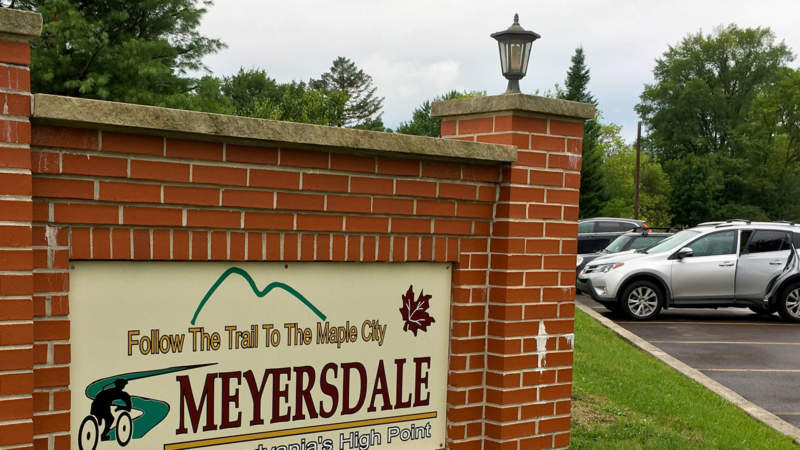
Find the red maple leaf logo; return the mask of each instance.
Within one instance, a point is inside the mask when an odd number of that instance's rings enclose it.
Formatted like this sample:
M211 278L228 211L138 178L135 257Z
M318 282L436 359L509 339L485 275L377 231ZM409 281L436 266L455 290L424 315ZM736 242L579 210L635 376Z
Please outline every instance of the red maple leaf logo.
M427 312L431 295L425 295L423 290L416 301L414 299L413 285L412 284L402 298L403 306L399 309L405 322L403 329L405 332L410 330L417 336L417 330L427 331L427 327L436 321Z

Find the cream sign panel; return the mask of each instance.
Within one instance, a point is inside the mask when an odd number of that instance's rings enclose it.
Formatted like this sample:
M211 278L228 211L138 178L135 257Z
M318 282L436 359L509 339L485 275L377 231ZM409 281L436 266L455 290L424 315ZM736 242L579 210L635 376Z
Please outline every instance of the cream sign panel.
M267 450L436 449L444 447L450 299L450 267L445 264L227 263L73 262L70 277L72 429L74 447L82 449L185 449L218 446L234 449Z

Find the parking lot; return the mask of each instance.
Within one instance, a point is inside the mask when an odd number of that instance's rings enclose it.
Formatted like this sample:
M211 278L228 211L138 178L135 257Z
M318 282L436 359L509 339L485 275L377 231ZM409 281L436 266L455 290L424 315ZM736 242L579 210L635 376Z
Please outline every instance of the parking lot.
M634 322L613 313L584 295L578 295L576 301L590 307L669 354L736 392L748 400L778 416L796 427L800 427L800 325L783 322L777 315L759 316L746 309L730 308L716 309L672 309L664 311L653 321L643 322Z

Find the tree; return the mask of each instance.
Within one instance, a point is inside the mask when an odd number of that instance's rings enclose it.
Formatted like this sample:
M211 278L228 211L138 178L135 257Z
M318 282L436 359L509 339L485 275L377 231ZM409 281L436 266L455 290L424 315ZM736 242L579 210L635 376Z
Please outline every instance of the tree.
M650 128L652 145L659 154L671 159L690 152L697 155L718 154L735 157L742 151L740 127L745 123L751 104L759 92L775 80L780 68L793 58L784 43L775 44L775 35L767 28L741 29L734 25L718 29L711 36L700 33L687 36L678 46L670 48L657 62L654 71L655 84L647 84L636 109Z
M336 91L344 92L348 98L342 116L334 124L341 127L362 127L366 124L380 125L382 130L381 112L384 98L375 96L377 88L372 85L372 78L356 66L354 62L344 57L337 57L333 62L328 72L321 75L320 79L310 81L309 85L326 93Z
M233 104L233 114L244 116L257 116L256 111L264 102L275 104L280 101L282 94L277 82L268 76L265 70L256 68L247 70L242 67L235 75L224 77L222 81L221 91Z
M679 45L669 48L657 62L654 71L655 83L647 85L636 108L647 125L649 135L645 145L663 161L674 190L672 206L677 219L686 224L701 220L737 217L756 219L781 216L785 211L785 202L780 202L781 193L775 172L775 146L785 134L776 127L779 120L764 113L769 107L769 92L778 89L779 81L793 55L784 43L777 43L774 34L767 28L740 28L729 24L706 36L702 32L686 36ZM713 179L694 190L686 183L697 178L687 172L689 167L706 172Z
M710 163L709 159L688 152L679 159L670 160L665 163L673 188L671 210L674 214L676 225L692 226L705 221L715 220L724 216L720 216L719 197L723 187L723 177L722 172L717 165Z
M584 128L580 191L579 216L583 218L598 216L608 198L603 181L601 170L603 156L597 145L600 129L599 123L596 118L585 122ZM568 100L590 103L597 107L597 102L588 90L588 83L590 79L589 69L585 64L583 48L577 47L572 58L572 64L568 72L564 90L558 93L561 98Z
M441 118L431 116L431 105L436 102L446 100L469 97L477 97L486 95L485 91L461 91L452 90L431 100L427 100L414 110L410 121L401 123L396 130L397 133L435 137L441 137Z
M761 92L751 108L750 128L746 130L748 136L761 145L758 149L758 157L765 162L761 164L764 168L759 179L768 186L754 186L763 192L760 203L769 216L777 219L800 220L800 202L792 200L800 198L800 69L794 70L785 67L780 73L777 81Z
M211 76L204 76L196 82L193 90L186 98L184 105L185 109L222 114L234 114L234 102L222 92L223 83L221 79Z
M195 87L195 80L187 76L187 72L203 69L202 58L224 47L221 41L203 36L196 30L210 0L103 0L91 1L69 0L17 0L16 6L41 13L44 20L42 36L31 42L32 55L31 72L32 91L162 106L184 106L187 94Z
M292 82L285 84L277 85L278 96L274 98L266 98L255 103L254 108L249 116L254 117L331 126L341 115L346 103L346 96L340 91L324 92L320 90L310 88L305 82Z
M560 98L597 105L595 98L589 93L587 89L590 78L590 70L585 64L585 57L582 47L577 47L574 54L571 59L572 64L567 74L564 90L560 92Z
M616 124L600 125L598 148L604 156L601 169L606 192L609 198L601 210L600 215L616 217L632 217L634 209L634 193L635 149L624 142L620 134L622 128ZM669 226L672 222L670 207L671 186L659 162L649 153L645 152L641 154L640 171L640 218L652 226Z

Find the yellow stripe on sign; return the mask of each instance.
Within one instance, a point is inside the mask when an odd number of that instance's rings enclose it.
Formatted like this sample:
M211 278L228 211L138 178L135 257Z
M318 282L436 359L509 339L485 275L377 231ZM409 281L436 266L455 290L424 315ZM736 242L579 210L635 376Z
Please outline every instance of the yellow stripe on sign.
M335 424L321 425L266 432L248 434L177 443L165 444L163 450L175 450L199 448L217 445L244 442L303 434L342 430L345 429L410 421L437 418L437 412L432 412L406 415L339 423Z

